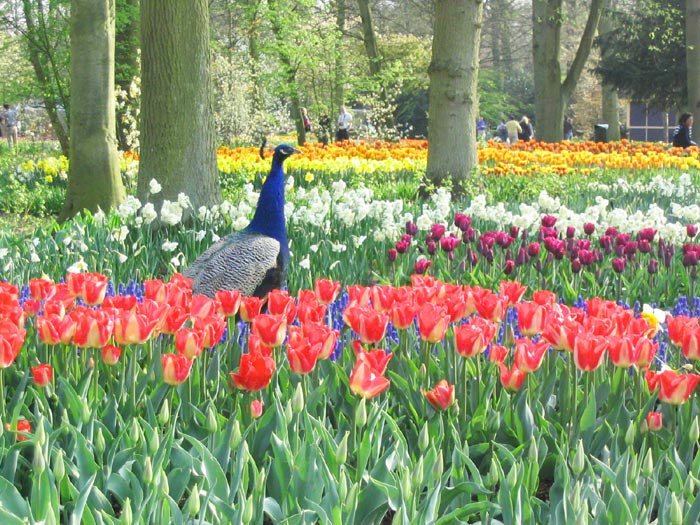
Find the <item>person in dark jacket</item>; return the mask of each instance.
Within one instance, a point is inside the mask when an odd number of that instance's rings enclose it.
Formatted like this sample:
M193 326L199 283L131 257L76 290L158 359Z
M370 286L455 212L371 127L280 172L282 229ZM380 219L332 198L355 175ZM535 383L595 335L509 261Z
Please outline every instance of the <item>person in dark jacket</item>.
M523 116L520 122L520 126L522 131L518 135L518 139L526 142L534 138L534 133L532 125L528 117L527 116Z
M673 133L673 147L683 147L683 148L697 145L692 139L692 135L693 115L689 113L683 113L679 118L678 124Z

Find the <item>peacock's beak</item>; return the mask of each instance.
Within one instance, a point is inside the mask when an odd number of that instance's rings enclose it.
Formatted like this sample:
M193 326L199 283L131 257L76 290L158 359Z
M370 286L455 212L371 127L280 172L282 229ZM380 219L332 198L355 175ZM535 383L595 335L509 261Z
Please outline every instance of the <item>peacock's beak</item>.
M296 154L300 154L301 152L301 151L295 148L292 148L292 153Z

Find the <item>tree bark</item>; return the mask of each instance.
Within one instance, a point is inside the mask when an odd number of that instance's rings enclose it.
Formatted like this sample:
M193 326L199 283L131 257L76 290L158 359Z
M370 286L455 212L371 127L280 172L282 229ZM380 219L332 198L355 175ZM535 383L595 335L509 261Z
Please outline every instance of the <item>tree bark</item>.
M176 201L181 192L188 196L195 210L202 205L208 207L220 203L221 197L217 167L210 68L208 0L141 0L142 82L141 135L140 165L138 179L138 196L141 201L150 201L159 209L164 200ZM155 179L162 185L162 191L154 195L148 191L151 179Z
M562 83L561 78L561 69L559 53L563 13L562 0L533 0L533 67L535 94L535 111L538 139L547 142L560 142L563 137L563 121L566 107L590 53L602 11L603 0L592 0L586 25L573 61Z
M59 219L65 220L84 210L96 211L100 209L106 211L119 205L125 198L119 167L115 131L114 64L114 0L71 0L71 82L72 86L70 167L65 204Z
M379 54L372 16L369 4L369 0L358 0L358 5L362 24L363 36L363 40L366 52L369 62L369 67L371 76L377 75L381 70L381 58Z
M620 141L620 135L619 108L617 89L613 86L604 82L602 86L602 112L603 122L608 124L608 140L613 141ZM613 0L605 0L604 10L600 22L600 34L605 34L614 30L611 16L611 12L613 8ZM603 56L610 52L610 50L602 49Z
M336 16L337 38L335 44L335 65L334 86L331 105L334 112L339 112L340 106L344 104L346 73L345 59L344 40L343 36L345 31L346 15L346 0L336 0Z
M693 137L696 142L700 136L700 0L687 0L686 7L686 45L687 79L688 107L695 117L693 127Z
M427 171L427 178L436 185L451 178L454 191L458 194L478 162L476 147L476 123L478 108L478 98L477 83L479 67L479 49L483 12L483 0L436 0L431 64L429 68L430 83L429 90L429 145Z

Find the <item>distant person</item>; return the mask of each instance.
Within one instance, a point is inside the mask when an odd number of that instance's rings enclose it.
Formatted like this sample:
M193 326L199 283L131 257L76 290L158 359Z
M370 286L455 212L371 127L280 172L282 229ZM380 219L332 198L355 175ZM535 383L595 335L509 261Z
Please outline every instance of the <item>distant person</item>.
M696 143L692 139L692 127L694 118L692 114L688 113L684 113L679 117L678 126L674 129L673 136L673 147L683 147L696 146Z
M338 141L349 140L349 131L352 127L352 116L346 109L345 105L340 106L340 113L338 117L337 123L336 140Z
M507 129L508 135L508 140L507 140L509 144L514 144L518 142L518 135L522 133L522 129L519 122L515 118L514 116L511 116L509 121L505 123Z
M574 130L572 121L570 117L566 116L564 120L563 127L564 140L572 140L573 138L573 134Z
M528 117L527 116L523 116L520 122L521 131L518 135L519 139L526 142L534 138L534 133L532 125Z
M19 123L16 110L8 104L6 103L2 105L4 109L1 118L4 125L3 130L8 142L8 146L11 150L17 143Z
M331 119L326 113L320 117L319 121L319 125L320 129L318 135L319 141L326 146L329 142L331 135Z
M303 107L301 109L301 113L303 125L304 129L307 133L311 131L311 123L310 119L308 115L307 108Z
M476 128L477 132L477 136L479 139L485 137L487 129L487 123L483 116L480 116L477 122Z
M502 119L496 129L496 134L498 138L499 138L501 142L506 143L508 139L508 131L505 123Z

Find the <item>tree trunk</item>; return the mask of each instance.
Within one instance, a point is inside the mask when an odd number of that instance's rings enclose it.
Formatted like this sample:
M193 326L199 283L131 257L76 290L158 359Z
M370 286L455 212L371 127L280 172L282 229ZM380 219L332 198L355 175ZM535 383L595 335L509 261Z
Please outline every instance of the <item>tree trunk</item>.
M430 83L429 90L429 146L426 178L437 185L450 178L455 192L459 193L478 162L476 147L476 123L478 107L477 83L479 67L479 49L483 12L483 0L436 0L431 64L429 68Z
M53 130L60 145L63 155L69 157L69 137L68 133L69 121L69 101L62 88L62 80L55 74L56 70L45 63L53 63L52 50L51 46L41 46L47 39L40 33L46 29L38 27L34 17L36 13L42 12L44 8L41 0L36 1L36 5L30 0L22 0L24 19L26 26L26 37L30 62L34 70L37 81L42 88L44 104ZM61 105L65 110L65 122L60 118L58 109ZM46 56L46 61L41 59Z
M379 54L372 16L369 4L369 0L357 0L361 18L363 34L363 40L366 52L369 62L369 67L371 76L377 75L381 70L381 59Z
M114 0L71 0L71 82L72 88L70 169L65 203L60 219L65 220L84 210L96 212L98 208L106 211L119 205L125 199L125 192L122 184L117 153L115 129L114 66Z
M617 89L610 85L603 82L602 89L602 112L603 122L608 124L608 140L613 141L620 141L620 130L618 96ZM600 34L605 34L614 30L611 17L613 6L613 0L605 0L605 4L602 16L600 22ZM602 51L604 56L611 51L604 49Z
M207 0L141 0L142 82L141 135L140 165L138 179L138 195L141 201L151 201L159 210L164 200L176 201L181 192L189 197L194 210L202 206L209 207L219 203L221 199L217 166L211 89L208 6ZM162 191L154 195L149 193L149 183L153 178L162 185Z
M547 142L558 142L562 140L564 115L570 97L582 72L591 50L601 15L603 0L592 0L586 26L572 63L563 82L561 80L561 68L559 56L561 31L563 18L562 0L533 0L533 69L535 93L535 111L538 139Z
M346 15L346 0L336 0L336 24L338 36L335 43L335 65L334 86L331 105L332 111L339 112L340 106L344 104L346 72L345 59L344 38Z
M686 47L687 77L688 109L694 114L693 137L696 142L700 137L700 0L687 0L686 7Z

